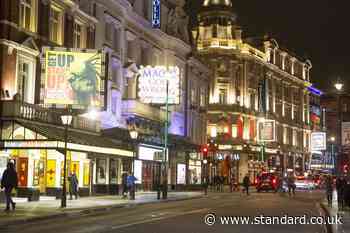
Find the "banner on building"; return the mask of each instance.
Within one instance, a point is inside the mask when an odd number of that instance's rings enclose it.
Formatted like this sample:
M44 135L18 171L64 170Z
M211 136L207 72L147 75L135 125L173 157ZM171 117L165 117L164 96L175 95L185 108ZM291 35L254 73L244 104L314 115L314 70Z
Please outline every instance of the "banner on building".
M350 147L350 122L342 122L342 146L346 147Z
M180 70L178 67L174 66L167 67L163 66L158 66L154 67L150 66L144 67L142 66L139 72L138 83L138 96L141 102L149 104L165 104L168 99L168 104L180 104ZM168 88L166 87L168 82Z
M311 134L311 151L319 151L326 150L326 133L324 132L314 132L312 133Z
M273 120L262 120L258 122L258 135L259 141L263 141L268 142L275 141L275 121Z
M88 51L81 51L58 50L44 49L45 53L45 86L43 99L45 104L70 105L84 107L103 107L104 99L103 94L104 90L104 86L103 82L104 78L104 59L102 53L94 50Z

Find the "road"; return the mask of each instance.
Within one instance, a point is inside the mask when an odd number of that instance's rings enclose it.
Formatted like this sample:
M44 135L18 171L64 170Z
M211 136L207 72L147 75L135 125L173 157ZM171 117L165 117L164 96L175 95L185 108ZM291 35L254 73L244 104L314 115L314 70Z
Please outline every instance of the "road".
M224 225L219 223L219 216L282 216L286 214L290 216L319 216L318 210L315 205L323 196L322 192L314 191L312 192L298 192L295 197L289 197L285 195L269 193L254 193L247 197L241 194L220 193L211 193L208 197L199 199L143 205L139 206L132 206L98 214L86 216L79 216L68 219L58 219L32 223L29 223L25 225L11 226L5 229L0 229L0 232L13 233L17 232L26 233L43 233L47 232L62 233L163 233L204 233L209 232L232 233L240 232L251 233L257 232L262 233L319 233L324 232L324 226L320 225L250 225L246 224ZM215 213L217 217L217 223L211 226L204 224L204 217L209 213Z

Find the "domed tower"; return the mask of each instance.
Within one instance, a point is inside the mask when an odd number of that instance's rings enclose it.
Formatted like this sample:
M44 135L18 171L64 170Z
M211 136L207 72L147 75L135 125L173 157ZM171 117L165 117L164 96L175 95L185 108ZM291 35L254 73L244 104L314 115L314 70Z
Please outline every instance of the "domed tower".
M237 43L241 43L241 29L237 26L236 21L237 17L233 10L233 6L231 0L205 0L198 15L198 26L196 26L192 32L193 40L198 50L206 50L212 48L234 49Z

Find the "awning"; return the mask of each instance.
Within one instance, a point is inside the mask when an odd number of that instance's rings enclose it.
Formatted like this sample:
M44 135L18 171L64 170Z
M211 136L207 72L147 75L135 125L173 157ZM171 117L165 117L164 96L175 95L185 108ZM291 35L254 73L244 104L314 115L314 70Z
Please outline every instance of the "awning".
M68 134L68 141L67 148L71 150L116 155L132 157L133 155L133 148L131 144L128 144L123 141L119 140L112 139L101 135L97 133L93 133L69 129ZM47 140L43 139L39 140L4 140L1 147L5 149L17 148L34 148L41 149L45 148L50 149L64 149L64 128L58 126L42 124L31 122L26 121L16 120L16 122L24 127L44 136Z

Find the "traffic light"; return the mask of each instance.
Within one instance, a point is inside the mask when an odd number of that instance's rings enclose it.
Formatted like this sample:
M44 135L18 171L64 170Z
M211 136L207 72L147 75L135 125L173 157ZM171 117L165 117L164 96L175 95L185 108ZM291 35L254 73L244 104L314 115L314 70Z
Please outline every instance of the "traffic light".
M208 154L208 146L206 145L204 146L203 146L202 150L203 158L206 158Z
M344 173L348 173L348 165L346 163L343 167L343 171Z

